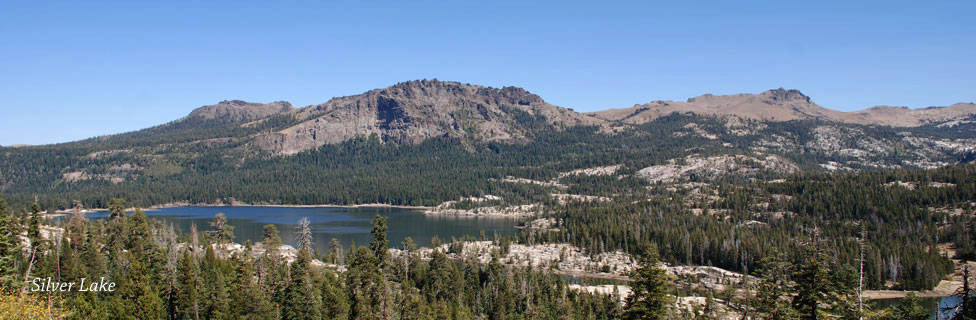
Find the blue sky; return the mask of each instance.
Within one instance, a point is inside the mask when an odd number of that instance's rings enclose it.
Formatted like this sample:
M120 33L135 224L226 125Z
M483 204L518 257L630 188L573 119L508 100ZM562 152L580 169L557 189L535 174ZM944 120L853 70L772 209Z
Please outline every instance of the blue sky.
M754 93L780 87L799 89L823 106L849 111L880 104L919 107L976 101L976 25L974 1L767 1L582 2L486 1L433 2L423 1L378 2L123 1L4 1L0 7L0 145L54 143L138 129L178 119L197 107L232 98L261 102L287 100L300 107L412 79L435 78L499 87L508 85L521 86L554 104L583 111L625 107L660 99L681 100L702 94Z

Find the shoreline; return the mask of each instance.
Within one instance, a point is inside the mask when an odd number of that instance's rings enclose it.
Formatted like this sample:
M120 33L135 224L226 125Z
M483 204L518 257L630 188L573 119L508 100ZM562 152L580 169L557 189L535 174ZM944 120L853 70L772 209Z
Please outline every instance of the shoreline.
M397 205L374 203L368 204L346 205L325 204L309 205L271 204L254 204L236 203L232 204L192 203L186 203L178 202L176 203L170 203L155 205L143 208L138 208L144 211L154 211L160 209L183 207L265 207L292 208L388 208L414 210L429 210L434 207ZM43 213L45 217L51 218L55 217L70 216L73 212L72 208L63 210L58 210L53 213ZM80 210L86 214L96 212L103 212L109 210L105 208L89 208ZM135 211L138 207L126 207L125 212L131 212Z
M269 207L292 208L391 208L417 210L428 210L434 207L384 204L380 203L359 204L351 205L325 204L304 205L292 204L254 204L240 203L224 204L202 203L193 203L178 202L174 203L169 203L151 206L142 210L159 209L190 206L203 207Z

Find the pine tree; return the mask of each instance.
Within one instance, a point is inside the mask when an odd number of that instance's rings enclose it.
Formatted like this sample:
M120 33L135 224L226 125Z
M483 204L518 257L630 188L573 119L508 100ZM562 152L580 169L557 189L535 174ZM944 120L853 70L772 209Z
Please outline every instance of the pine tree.
M312 282L311 255L308 250L301 250L298 254L298 258L292 263L291 268L289 285L286 290L286 296L283 308L282 318L286 320L313 319L321 319L321 299L319 294Z
M203 305L201 316L210 319L224 319L229 318L229 298L228 287L225 278L224 260L218 258L212 246L207 246L205 256L200 266L202 273L203 297L205 297Z
M5 216L10 215L8 204L4 198L2 194L0 194L0 215L1 215Z
M233 241L234 237L233 230L233 226L227 224L227 219L225 214L221 213L217 213L210 225L216 229L212 232L214 241L219 245L225 244Z
M261 242L266 254L276 257L278 256L279 248L282 244L282 241L278 230L275 225L271 224L263 225L263 233L262 242Z
M200 317L200 290L202 286L199 275L199 267L195 258L185 249L178 263L178 288L176 302L176 313L174 316L179 319L189 319L198 320Z
M41 250L43 240L40 229L41 211L40 206L36 202L32 204L30 212L30 216L28 224L29 227L28 232L28 238L30 241L32 247L36 250Z
M632 274L633 283L632 294L626 298L626 307L624 311L624 319L656 320L668 318L669 306L673 300L669 294L671 289L670 281L665 269L660 263L656 246L652 244L646 246L644 253L640 258L638 267Z
M760 319L792 319L796 317L796 313L787 299L790 295L793 285L791 281L793 272L792 265L787 259L785 255L776 253L761 260L760 278L757 285L754 298L749 300L756 313L756 317Z
M127 237L129 225L125 221L124 200L116 198L110 201L109 211L112 213L111 219L105 222L103 233L108 237L105 245L109 261L114 264L121 263L120 259L124 258L123 252L130 241Z
M412 287L405 288L404 297L403 310L401 313L401 320L432 320L431 312L433 312L417 289Z
M343 249L341 244L337 238L332 238L330 241L330 247L331 263L337 265L339 264L343 253Z
M125 219L125 200L120 198L114 198L109 201L108 209L110 213L110 219L114 220L119 219Z
M855 294L855 277L852 271L838 268L832 264L822 246L819 230L815 228L811 234L809 242L805 245L803 259L795 271L793 278L795 284L794 289L793 306L799 314L801 319L819 319L826 314L839 315L846 314L856 310L852 303L856 300L847 296Z
M18 285L17 280L17 273L15 269L16 263L16 257L20 256L20 246L19 239L16 233L13 220L9 213L7 203L1 194L0 197L0 290L13 288Z
M375 257L371 251L364 247L357 247L353 246L347 259L348 264L348 268L345 274L346 282L346 289L349 294L350 308L350 319L376 319L378 312L379 302L376 295L380 292L377 287L384 281Z
M329 272L316 273L316 281L319 286L322 299L322 317L328 319L347 319L349 312L349 305L348 296L339 278L338 274L334 274Z
M261 287L266 296L268 296L275 313L275 318L280 317L281 307L285 302L285 295L288 284L287 279L287 275L288 271L283 262L279 251L279 247L282 242L277 228L271 224L263 226L263 231L262 246L265 250L264 254L259 258L257 266L258 283Z
M891 308L891 312L894 319L911 320L925 320L929 318L929 310L922 305L921 300L913 293L911 293L903 299L897 304Z
M87 224L88 220L86 219L82 210L82 203L74 200L72 208L72 215L67 226L67 232L70 239L70 244L71 248L77 250L82 246L85 240L84 238L87 233Z
M370 244L370 250L373 252L376 259L380 264L382 269L388 263L389 259L388 241L386 235L388 229L385 218L379 214L377 214L372 222L373 228L371 232L373 239Z
M255 279L255 272L250 262L250 258L246 256L236 255L234 260L234 271L231 278L230 285L230 304L232 307L231 317L238 319L264 319L273 318L274 314L270 302Z
M0 289L16 287L16 272L15 267L16 259L19 255L20 247L17 240L17 236L13 233L11 220L9 216L5 214L0 214Z

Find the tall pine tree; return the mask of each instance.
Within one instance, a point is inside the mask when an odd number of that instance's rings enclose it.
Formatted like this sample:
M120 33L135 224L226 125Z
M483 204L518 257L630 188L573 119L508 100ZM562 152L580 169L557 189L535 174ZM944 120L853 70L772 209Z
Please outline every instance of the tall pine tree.
M626 305L623 318L633 320L653 320L668 319L669 313L669 307L674 299L669 295L671 288L670 280L663 266L660 262L656 246L650 244L645 247L644 252L639 259L639 265L632 275L633 283L632 294L626 298Z
M297 259L292 263L291 268L289 285L286 290L286 297L282 315L284 320L290 320L321 319L321 299L318 290L314 287L312 279L311 259L311 255L308 250L299 250Z

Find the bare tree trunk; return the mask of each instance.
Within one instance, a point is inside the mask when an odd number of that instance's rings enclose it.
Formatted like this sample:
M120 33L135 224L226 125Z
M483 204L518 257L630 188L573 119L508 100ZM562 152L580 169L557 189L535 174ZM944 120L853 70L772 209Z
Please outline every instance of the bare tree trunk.
M32 243L32 246L30 259L25 273L24 280L25 284L28 281L31 270L34 263L34 259L36 252L36 245ZM25 293L26 295L27 286L23 286L21 291L21 295L22 297Z

